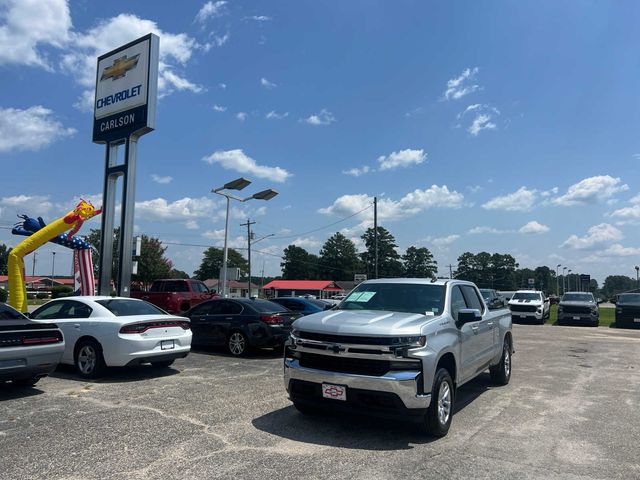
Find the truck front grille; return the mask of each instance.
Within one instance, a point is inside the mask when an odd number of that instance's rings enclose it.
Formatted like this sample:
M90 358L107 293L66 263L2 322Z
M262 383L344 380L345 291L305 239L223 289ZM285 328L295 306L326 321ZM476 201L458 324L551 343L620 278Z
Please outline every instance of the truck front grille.
M301 331L297 335L302 339L327 342L345 344L366 345L392 346L401 344L403 340L402 337L377 337L355 336L337 335L311 332Z
M562 306L562 309L563 313L572 314L590 314L591 312L591 308L589 307L573 306Z
M336 372L372 376L383 376L392 369L391 361L348 357L344 355L320 355L303 352L300 352L300 367Z
M510 305L510 307L511 311L522 312L534 312L537 310L538 306L534 305L524 305L512 304L514 305Z

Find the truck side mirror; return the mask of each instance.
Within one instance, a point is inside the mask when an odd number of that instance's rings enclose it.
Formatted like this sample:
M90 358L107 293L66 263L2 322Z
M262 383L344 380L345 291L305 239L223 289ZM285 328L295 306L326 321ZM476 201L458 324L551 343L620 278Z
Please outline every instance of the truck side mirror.
M458 312L457 319L456 323L458 327L460 327L467 323L473 322L480 321L482 318L480 310L476 309L470 309L460 309Z

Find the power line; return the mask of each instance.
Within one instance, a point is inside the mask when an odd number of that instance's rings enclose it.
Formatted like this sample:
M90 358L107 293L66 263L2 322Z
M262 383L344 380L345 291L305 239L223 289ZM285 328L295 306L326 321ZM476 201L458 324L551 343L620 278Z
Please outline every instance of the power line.
M331 223L315 229L304 232L283 236L272 237L274 240L292 238L310 234L330 227L349 219L354 217L367 210L373 207L373 204L371 204L355 213L343 218Z

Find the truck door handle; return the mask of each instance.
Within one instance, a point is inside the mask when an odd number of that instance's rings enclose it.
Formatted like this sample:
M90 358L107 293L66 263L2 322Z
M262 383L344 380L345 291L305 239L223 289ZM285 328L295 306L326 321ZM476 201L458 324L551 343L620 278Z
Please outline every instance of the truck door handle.
M233 320L233 317L226 317L225 320Z
M487 324L488 326L492 326L493 324L493 322L488 322Z
M77 329L81 328L80 327L80 324L76 323L77 324L73 324L73 327Z
M479 327L477 326L471 326L471 329L475 332L477 331Z

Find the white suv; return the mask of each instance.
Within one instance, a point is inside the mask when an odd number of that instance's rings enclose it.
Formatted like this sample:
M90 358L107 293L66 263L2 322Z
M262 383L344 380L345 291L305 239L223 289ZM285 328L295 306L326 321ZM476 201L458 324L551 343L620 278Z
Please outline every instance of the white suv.
M534 320L542 324L550 316L550 301L541 291L525 290L518 290L512 297L508 304L512 314L512 321L523 320Z

